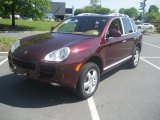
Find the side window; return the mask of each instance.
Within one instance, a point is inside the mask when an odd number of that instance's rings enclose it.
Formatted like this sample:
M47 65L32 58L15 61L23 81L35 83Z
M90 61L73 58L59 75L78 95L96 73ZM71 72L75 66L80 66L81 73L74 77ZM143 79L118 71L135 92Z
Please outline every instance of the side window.
M120 31L123 35L122 27L120 19L116 19L112 21L110 25L108 30L107 35L109 38L110 32L111 30L115 30L113 29Z
M132 33L133 32L130 20L127 18L122 18L122 20L124 28L125 34Z
M134 32L138 31L137 30L137 28L135 23L132 18L131 20L130 18L133 28Z

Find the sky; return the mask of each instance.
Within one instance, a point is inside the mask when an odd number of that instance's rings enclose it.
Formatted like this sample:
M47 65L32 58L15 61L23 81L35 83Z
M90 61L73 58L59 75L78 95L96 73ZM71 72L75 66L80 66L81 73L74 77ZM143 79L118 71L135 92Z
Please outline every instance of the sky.
M101 0L101 3L102 7L110 8L112 10L116 9L114 10L118 11L121 8L125 8L136 7L134 8L139 9L140 3L141 2L144 0ZM83 8L85 6L89 5L90 1L91 0L51 0L54 2L65 2L66 4L66 8L72 8L73 5L75 9L79 8ZM146 4L147 4L146 8L148 9L150 5L157 5L160 9L160 0L147 0Z

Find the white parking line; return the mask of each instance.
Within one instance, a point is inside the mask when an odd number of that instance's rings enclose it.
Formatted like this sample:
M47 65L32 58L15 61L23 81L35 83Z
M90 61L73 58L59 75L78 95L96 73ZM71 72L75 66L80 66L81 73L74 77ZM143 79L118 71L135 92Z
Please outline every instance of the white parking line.
M140 57L145 59L146 58L156 59L160 59L160 57L151 57L144 56Z
M146 42L142 42L145 44L156 48L160 48L159 46L153 45Z
M4 54L9 53L7 52L0 52L1 55L1 53Z
M154 67L159 70L160 70L160 67L159 67L152 63L142 58L140 58L140 59Z
M7 61L9 59L7 58L5 59L1 62L0 61L0 65L1 65Z
M93 97L89 97L91 98L88 98L88 103L91 114L92 118L92 120L100 120L97 110L95 104Z

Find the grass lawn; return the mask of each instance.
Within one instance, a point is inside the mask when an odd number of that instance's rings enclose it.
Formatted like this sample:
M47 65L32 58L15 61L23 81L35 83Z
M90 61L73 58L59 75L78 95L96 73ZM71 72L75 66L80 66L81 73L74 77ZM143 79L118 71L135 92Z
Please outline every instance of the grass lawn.
M13 30L11 26L11 20L9 19L1 19L0 22L0 31L50 31L50 29L52 26L56 26L59 22L52 22L36 21L20 20L16 20L16 28Z
M17 41L17 38L9 37L0 37L0 51L8 51L11 47L14 42Z

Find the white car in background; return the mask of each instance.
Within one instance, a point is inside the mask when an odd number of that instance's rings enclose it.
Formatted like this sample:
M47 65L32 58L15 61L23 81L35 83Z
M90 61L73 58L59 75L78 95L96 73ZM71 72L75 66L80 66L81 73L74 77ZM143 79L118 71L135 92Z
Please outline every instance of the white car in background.
M138 29L144 29L142 30L147 29L154 29L154 25L153 25L149 23L145 23L137 25L136 25Z

